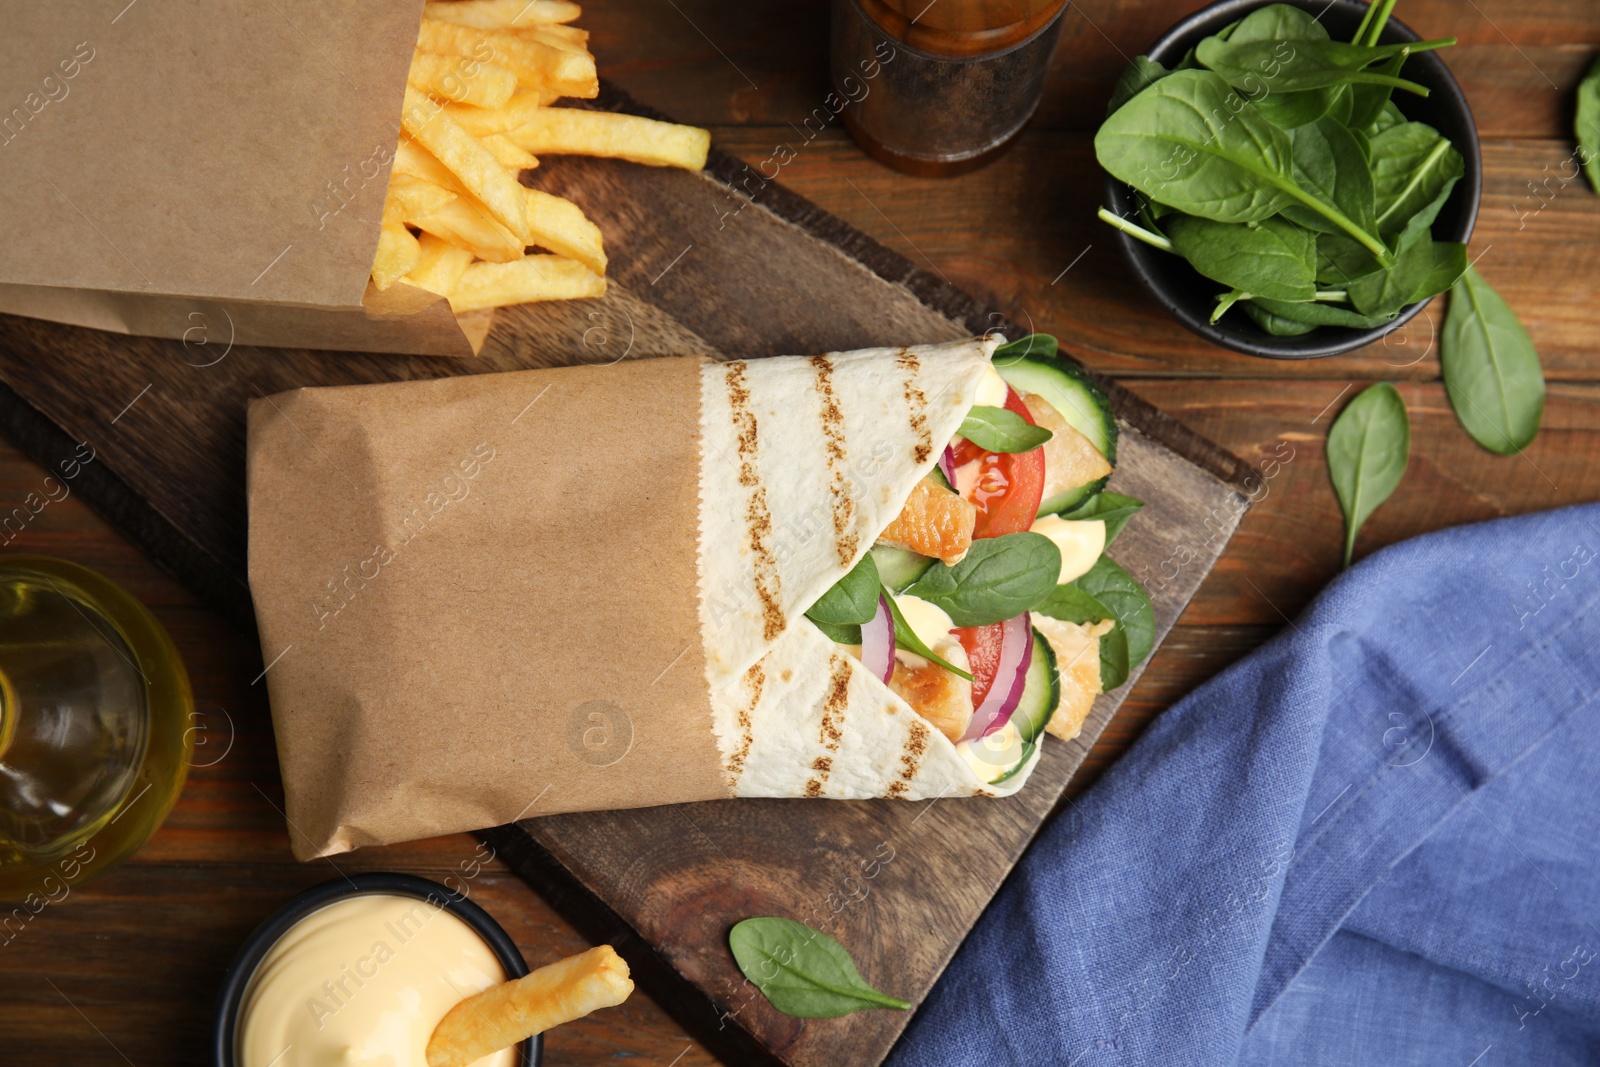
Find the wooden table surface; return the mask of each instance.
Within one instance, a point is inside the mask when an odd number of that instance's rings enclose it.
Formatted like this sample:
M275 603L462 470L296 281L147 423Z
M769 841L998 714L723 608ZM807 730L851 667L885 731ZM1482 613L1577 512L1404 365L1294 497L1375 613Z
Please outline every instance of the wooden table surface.
M1381 343L1342 358L1287 364L1238 356L1203 343L1149 305L1094 211L1101 193L1090 138L1121 65L1197 2L1095 0L1069 6L1045 104L1014 150L986 169L954 180L907 179L868 160L835 123L812 135L826 97L827 6L810 0L594 2L584 17L604 76L677 119L709 126L720 146L758 167L785 144L794 152L777 179L913 260L1036 329L1057 334L1072 353L1262 469L1259 493L1238 534L1073 784L1086 788L1160 710L1282 628L1338 570L1342 523L1323 463L1323 437L1341 399L1369 380L1394 380L1412 413L1412 461L1404 483L1366 525L1357 553L1445 526L1600 498L1600 365L1589 346L1600 333L1600 198L1571 174L1573 89L1600 45L1600 4L1578 0L1406 0L1397 14L1424 36L1459 36L1445 57L1469 96L1483 141L1484 195L1471 255L1530 328L1550 385L1542 433L1523 455L1499 458L1475 446L1455 422L1439 380L1434 307ZM50 504L18 533L0 533L0 550L55 554L101 570L148 604L172 633L190 669L204 729L188 785L166 825L129 864L48 908L0 946L0 1059L18 1063L200 1064L217 980L242 937L290 894L345 871L384 869L470 878L472 897L498 916L535 966L586 946L545 900L493 860L477 865L485 847L465 835L378 849L302 866L291 859L280 810L281 796L257 650L147 560L74 497ZM682 1067L716 1061L650 1000L638 994L625 1006L548 1034L548 1063L634 1062ZM0 447L0 514L41 488L45 472L8 446Z

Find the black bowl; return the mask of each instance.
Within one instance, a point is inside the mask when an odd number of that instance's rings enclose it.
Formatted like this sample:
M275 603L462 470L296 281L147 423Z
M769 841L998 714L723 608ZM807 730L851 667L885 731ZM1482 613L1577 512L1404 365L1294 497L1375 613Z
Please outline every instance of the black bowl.
M1428 301L1410 304L1386 325L1366 330L1325 325L1298 337L1280 337L1269 334L1244 315L1229 312L1215 323L1209 322L1220 284L1201 276L1180 257L1152 247L1119 231L1116 235L1136 275L1162 306L1193 332L1217 344L1245 354L1274 359L1307 359L1340 354L1379 340L1417 314ZM1483 182L1477 132L1465 96L1439 55L1433 50L1408 57L1401 75L1430 89L1428 98L1397 91L1394 100L1408 119L1432 125L1457 148L1464 160L1464 172L1431 228L1436 239L1465 243L1473 231ZM1263 0L1222 0L1179 22L1149 48L1146 55L1170 68L1201 40L1264 5ZM1318 17L1335 40L1350 40L1368 7L1354 0L1287 0ZM1138 193L1109 174L1105 178L1109 208L1122 217L1135 217L1139 206ZM1391 18L1381 37L1382 43L1416 41L1418 34Z
M251 976L271 948L295 923L325 906L350 897L368 894L402 895L420 899L451 912L479 934L497 957L508 979L522 977L529 969L523 955L505 931L487 912L460 893L427 879L400 873L374 872L357 874L319 884L291 899L257 928L240 948L224 977L214 1012L212 1032L212 1059L215 1067L236 1067L234 1051L238 1013ZM543 1035L537 1035L519 1046L518 1067L537 1067L542 1061Z

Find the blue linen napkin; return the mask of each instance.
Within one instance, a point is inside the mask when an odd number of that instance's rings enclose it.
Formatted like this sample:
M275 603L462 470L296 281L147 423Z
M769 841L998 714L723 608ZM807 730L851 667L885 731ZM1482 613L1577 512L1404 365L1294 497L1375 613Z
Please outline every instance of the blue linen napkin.
M1177 704L1036 842L923 1005L890 1060L897 1067L928 1065L1429 1064L1600 1064L1600 504L1446 530L1382 550L1339 578L1281 635Z

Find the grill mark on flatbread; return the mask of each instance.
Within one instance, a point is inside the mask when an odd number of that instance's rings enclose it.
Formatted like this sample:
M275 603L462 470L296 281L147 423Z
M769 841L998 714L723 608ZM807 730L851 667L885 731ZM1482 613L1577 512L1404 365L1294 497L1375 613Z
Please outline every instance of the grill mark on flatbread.
M816 372L817 387L821 397L821 418L826 459L829 470L829 489L832 502L832 519L838 559L841 566L849 566L854 558L860 542L859 534L851 527L855 512L855 501L850 489L845 470L848 456L843 428L843 416L833 384L833 366L827 356L812 356L810 362Z
M830 653L830 678L828 692L824 702L820 730L820 742L828 755L820 756L813 762L812 768L816 773L805 785L805 797L817 797L821 795L832 765L831 755L837 752L843 739L842 724L847 704L852 660L835 653Z
M918 384L920 365L919 358L907 348L901 348L896 357L896 364L906 372L903 389L903 393L908 407L910 426L917 439L913 449L914 461L920 465L932 455L932 440L926 417L927 399Z
M750 409L750 393L746 379L747 364L741 360L726 363L725 377L733 420L737 430L737 448L739 455L739 484L750 490L746 511L746 522L753 559L753 576L755 588L762 605L764 641L773 641L784 631L786 623L779 601L780 579L777 560L768 542L773 533L773 525L766 494L757 465L758 445L758 425L754 414Z
M915 778L927 748L928 728L922 721L916 721L912 724L901 755L901 772L899 778L888 786L886 793L889 798L898 798L906 793L910 782Z
M729 784L730 792L734 791L745 767L753 742L753 712L760 702L765 682L764 670L759 660L746 671L745 678L750 694L749 704L741 705L737 714L737 721L740 731L740 742L728 763Z

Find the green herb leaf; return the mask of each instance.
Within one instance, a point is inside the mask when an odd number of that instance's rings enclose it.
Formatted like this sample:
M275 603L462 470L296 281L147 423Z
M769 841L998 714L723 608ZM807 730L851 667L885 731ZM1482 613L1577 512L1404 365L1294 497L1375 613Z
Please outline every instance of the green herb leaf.
M1072 583L1059 585L1049 598L1034 610L1038 613L1076 624L1092 624L1107 620L1116 620L1115 613L1091 594ZM1128 649L1126 633L1119 623L1098 639L1102 690L1108 692L1126 683L1129 671Z
M1252 320L1270 335L1283 337L1300 336L1311 333L1319 324L1292 317L1276 314L1251 301L1240 304ZM1297 308L1306 306L1305 304L1298 303L1287 306Z
M1061 514L1061 518L1073 521L1085 521L1100 520L1106 523L1106 545L1110 544L1134 514L1144 506L1143 502L1133 497L1111 492L1102 491L1074 509Z
M1267 299L1257 299L1252 302L1258 310L1266 315L1312 326L1324 325L1339 326L1357 329L1369 329L1382 326L1392 321L1394 316L1367 316L1336 305L1318 301L1292 303Z
M1328 34L1322 23L1305 11L1285 4L1271 4L1257 9L1238 22L1226 40L1231 43L1262 41L1327 40ZM1259 82L1244 88L1255 106L1273 123L1286 130L1314 122L1328 112L1343 88L1338 86L1299 92L1271 92Z
M1292 137L1293 176L1302 187L1325 203L1332 205L1367 232L1377 233L1374 218L1374 181L1366 155L1354 135L1331 116L1296 129ZM1296 225L1323 232L1337 232L1337 228L1322 215L1300 204L1285 207L1284 217ZM1274 299L1276 294L1258 293Z
M971 682L972 678L971 673L955 666L937 655L927 646L909 625L893 597L886 588L884 592L894 626L896 646L921 657Z
M1031 531L975 540L964 559L954 566L936 563L905 591L944 609L957 627L982 626L1012 618L1043 600L1055 588L1061 567L1060 549L1048 538Z
M1348 287L1350 301L1361 314L1380 317L1391 316L1407 305L1447 290L1466 268L1465 245L1452 242L1434 242L1426 229L1419 229L1403 235L1412 243L1398 251L1394 267L1351 281Z
M729 946L740 969L779 1012L798 1018L833 1018L873 1007L907 1011L912 1004L879 992L863 979L850 955L835 939L802 923L778 917L756 917L737 922L729 933Z
M1409 457L1409 422L1404 402L1392 384L1381 382L1367 388L1345 407L1331 427L1326 447L1329 474L1345 516L1346 533L1343 557L1345 567L1350 565L1357 533L1375 508L1391 495L1403 477Z
M1290 301L1310 299L1315 293L1315 237L1303 229L1276 217L1252 224L1231 224L1177 214L1167 221L1167 231L1175 250L1191 263L1200 273L1233 289Z
M1128 664L1130 669L1143 661L1153 649L1155 640L1155 627L1152 604L1142 586L1124 569L1108 556L1102 555L1088 572L1071 583L1092 596L1111 610L1127 640Z
M1401 232L1408 225L1431 226L1453 187L1464 173L1464 162L1459 152L1433 128L1423 123L1405 122L1386 129L1372 138L1372 177L1378 233L1388 234Z
M1546 392L1539 359L1530 336L1510 307L1473 267L1467 267L1453 287L1441 339L1441 365L1448 396L1462 426L1483 447L1500 454L1509 454L1526 447L1537 436Z
M1232 86L1255 94L1264 86L1268 93L1285 93L1348 84L1384 85L1428 96L1428 90L1419 84L1365 68L1403 52L1415 53L1454 43L1453 39L1367 47L1325 40L1269 41L1219 41L1212 37L1199 43L1196 54L1201 64L1225 78Z
M836 643L846 645L862 645L861 626L853 624L840 626L822 622L815 619L809 620L826 636Z
M1013 361L1030 356L1055 357L1060 349L1057 339L1052 335L1035 333L997 347L991 362L1000 365L1006 365L1003 360Z
M1364 129L1367 135L1374 137L1389 128L1406 122L1405 117L1392 102L1387 102L1370 125Z
M1107 108L1107 116L1113 113L1144 89L1167 76L1170 72L1159 63L1151 60L1147 56L1141 55L1134 58L1120 75Z
M1600 56L1579 83L1577 93L1575 129L1580 161L1594 190L1600 194Z
M870 621L876 612L881 585L875 562L868 552L854 567L828 590L805 614L814 621L836 627L861 624Z
M977 404L970 409L958 432L963 437L989 452L1000 453L1017 453L1029 451L1043 444L1053 436L1050 430L1030 423L1017 413L1005 408Z
M1348 87L1351 100L1350 112L1346 119L1346 125L1354 129L1364 129L1372 125L1388 107L1393 93L1393 85L1353 85ZM1409 51L1403 51L1394 56L1380 69L1380 73L1396 78L1409 55Z

